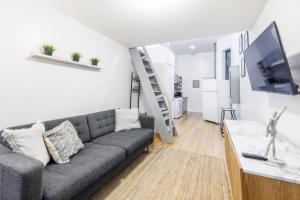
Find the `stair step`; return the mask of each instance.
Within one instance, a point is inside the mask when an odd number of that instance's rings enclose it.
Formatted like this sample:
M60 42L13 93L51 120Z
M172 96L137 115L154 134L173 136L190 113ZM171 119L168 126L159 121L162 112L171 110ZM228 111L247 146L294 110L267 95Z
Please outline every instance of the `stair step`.
M163 114L165 114L169 113L168 109L164 110L161 110L162 115Z
M148 73L148 77L151 77L156 75L153 73L149 74Z
M161 93L160 95L156 96L157 100L158 100L164 97L163 96Z
M142 58L146 56L146 54L144 52L140 51L139 50L139 54Z
M147 55L143 53L144 54L140 57L144 60L148 60L147 61L149 60Z
M167 143L172 143L172 134L173 121L171 112L171 108L168 107L170 103L168 98L165 93L163 85L158 84L158 78L155 73L155 68L152 63L151 58L148 54L146 47L139 47L137 48L130 48L129 50L134 64L134 68L140 77L141 86L143 84L145 91L145 95L148 101L154 101L154 112L153 114L159 121L157 129L160 135L162 140Z
M144 65L146 69L148 69L152 70L152 67L145 65Z
M149 63L150 65L149 57L148 59L147 55L146 55L142 57L142 61L145 62Z

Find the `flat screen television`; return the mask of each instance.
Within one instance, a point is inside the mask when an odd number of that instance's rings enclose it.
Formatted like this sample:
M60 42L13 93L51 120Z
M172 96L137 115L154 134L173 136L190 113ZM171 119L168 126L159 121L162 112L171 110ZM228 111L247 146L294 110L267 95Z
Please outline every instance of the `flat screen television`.
M256 91L261 91L277 93L283 94L294 95L299 94L298 90L298 86L294 83L287 58L283 47L278 28L275 22L272 22L268 27L244 52L245 60L246 65L252 89Z

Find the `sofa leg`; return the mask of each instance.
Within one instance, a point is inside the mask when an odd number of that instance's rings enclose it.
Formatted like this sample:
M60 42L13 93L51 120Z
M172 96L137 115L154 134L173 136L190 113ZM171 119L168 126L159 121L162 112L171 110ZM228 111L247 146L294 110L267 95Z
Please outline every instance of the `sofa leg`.
M146 147L146 152L149 153L149 146Z

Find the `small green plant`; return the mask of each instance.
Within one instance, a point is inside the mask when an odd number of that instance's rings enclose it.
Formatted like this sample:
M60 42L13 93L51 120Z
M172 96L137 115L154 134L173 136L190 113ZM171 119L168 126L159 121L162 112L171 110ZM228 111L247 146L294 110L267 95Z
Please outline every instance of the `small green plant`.
M52 45L50 44L45 44L41 47L43 48L43 52L45 55L52 56L54 51L57 49Z
M91 58L90 60L92 65L97 66L100 61L100 59L99 59L95 57L96 58Z
M80 58L82 57L80 53L78 52L73 52L71 55L73 61L78 62L79 62Z

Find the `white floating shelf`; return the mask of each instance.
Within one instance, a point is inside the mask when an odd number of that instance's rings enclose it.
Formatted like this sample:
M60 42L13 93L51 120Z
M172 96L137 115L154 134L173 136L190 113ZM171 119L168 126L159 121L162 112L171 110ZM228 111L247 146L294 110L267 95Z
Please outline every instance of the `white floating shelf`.
M67 64L75 65L77 66L84 67L96 70L100 70L103 68L89 64L81 63L82 62L77 62L69 60L55 56L51 56L45 55L41 53L37 53L33 52L31 53L31 57L43 59L49 60L57 62L59 62Z

